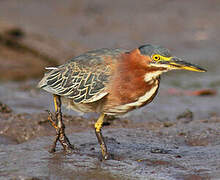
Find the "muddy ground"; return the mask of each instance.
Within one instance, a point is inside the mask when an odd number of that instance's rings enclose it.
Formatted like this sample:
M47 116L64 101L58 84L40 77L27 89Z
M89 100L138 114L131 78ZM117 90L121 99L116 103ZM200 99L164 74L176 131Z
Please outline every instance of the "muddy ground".
M66 131L70 140L77 150L70 154L67 154L62 151L62 147L58 145L56 153L50 154L48 151L55 135L55 131L48 122L46 113L33 113L35 114L7 112L9 113L1 113L0 120L1 131L0 142L0 155L1 159L0 168L1 179L110 179L203 179L220 179L219 168L220 155L219 151L220 145L219 136L220 128L220 118L213 116L212 118L203 120L193 120L184 118L174 123L159 122L154 120L151 120L144 123L135 123L126 119L108 119L103 132L105 136L109 151L112 155L112 159L104 162L100 161L101 157L99 145L98 145L92 125L95 119L88 119L71 116L64 116L64 120L66 125Z
M74 179L85 180L90 179L99 180L134 179L193 180L220 179L220 107L219 50L220 36L219 32L220 4L219 0L207 1L176 1L162 0L146 1L118 0L116 4L109 1L67 0L62 3L58 0L46 0L42 1L26 0L2 0L0 4L0 179L7 180L12 179L21 180ZM176 56L182 56L192 62L198 64L207 69L208 73L178 72L171 72L163 75L159 94L151 104L122 117L107 117L103 131L112 159L104 162L100 161L101 154L94 132L93 125L99 115L92 113L83 115L78 113L63 109L66 132L70 140L78 149L70 154L65 154L59 144L56 153L50 154L48 150L54 138L55 131L48 121L46 109L53 111L52 96L36 88L37 83L45 71L44 67L55 66L87 50L103 47L119 47L129 49L135 48L145 43L160 44L170 49Z

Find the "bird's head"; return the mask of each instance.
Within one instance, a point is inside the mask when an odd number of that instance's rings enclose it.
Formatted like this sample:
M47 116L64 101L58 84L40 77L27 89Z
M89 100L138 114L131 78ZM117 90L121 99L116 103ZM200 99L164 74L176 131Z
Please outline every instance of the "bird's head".
M141 54L148 57L148 60L150 57L149 64L150 66L155 67L159 67L166 69L166 71L179 69L183 69L191 71L204 72L206 72L206 70L198 66L185 61L177 57L172 56L169 50L160 46L147 44L139 47L139 50Z

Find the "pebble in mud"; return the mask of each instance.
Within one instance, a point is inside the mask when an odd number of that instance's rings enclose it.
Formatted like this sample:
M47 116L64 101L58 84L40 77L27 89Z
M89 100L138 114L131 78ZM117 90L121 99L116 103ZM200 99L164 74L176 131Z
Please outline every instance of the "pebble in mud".
M185 119L185 121L183 122L187 123L191 121L192 121L194 116L192 111L188 109L186 109L183 113L179 114L176 119L178 120L183 119Z
M12 109L8 106L5 104L1 102L0 103L0 113L11 113L12 111Z

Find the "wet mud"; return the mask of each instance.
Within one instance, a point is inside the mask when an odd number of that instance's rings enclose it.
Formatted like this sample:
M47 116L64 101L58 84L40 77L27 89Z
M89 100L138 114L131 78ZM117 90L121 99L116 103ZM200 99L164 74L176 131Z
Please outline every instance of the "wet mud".
M68 0L63 4L58 0L50 1L16 0L10 1L0 1L0 180L33 180L64 179L85 180L89 179L100 180L136 179L177 180L205 180L220 179L220 108L219 52L220 4L218 0L208 1L170 1L166 0L144 1L137 2L132 0L119 0L116 4L110 1ZM99 115L93 113L84 115L62 108L64 121L66 126L66 132L72 144L78 149L69 154L63 152L62 147L58 143L57 151L51 155L48 151L54 139L55 130L48 121L48 115L45 110L54 110L52 96L36 88L37 83L45 71L44 67L56 66L75 56L92 49L104 47L119 47L129 49L135 48L146 43L160 44L170 49L175 55L182 56L192 63L198 64L207 69L207 73L179 72L172 72L162 75L160 89L158 95L153 102L145 107L134 111L122 117L108 117L104 122L103 133L112 158L107 161L101 161L101 154L94 130L94 123Z
M109 151L111 154L111 160L101 161L101 155L99 146L93 128L94 118L89 119L76 116L64 116L64 120L66 127L66 132L71 142L77 149L68 155L63 150L59 143L56 152L51 154L48 151L55 135L55 130L49 123L47 119L47 113L37 113L33 114L23 113L22 114L10 112L10 113L0 113L0 125L1 129L0 144L0 168L1 179L67 179L102 179L103 175L107 179L192 179L196 178L205 179L220 178L220 152L219 154L220 142L219 136L220 128L220 117L215 117L205 120L195 120L186 121L182 118L168 126L162 122L156 122L153 120L139 123L130 121L126 119L111 118L106 121L103 131Z

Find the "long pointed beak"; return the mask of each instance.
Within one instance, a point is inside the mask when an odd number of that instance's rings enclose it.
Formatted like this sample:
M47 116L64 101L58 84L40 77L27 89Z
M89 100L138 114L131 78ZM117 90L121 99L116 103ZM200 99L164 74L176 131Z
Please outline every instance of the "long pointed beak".
M176 57L174 57L170 59L167 63L168 64L172 67L171 68L179 69L183 69L191 71L204 72L208 71L198 66L182 60Z

